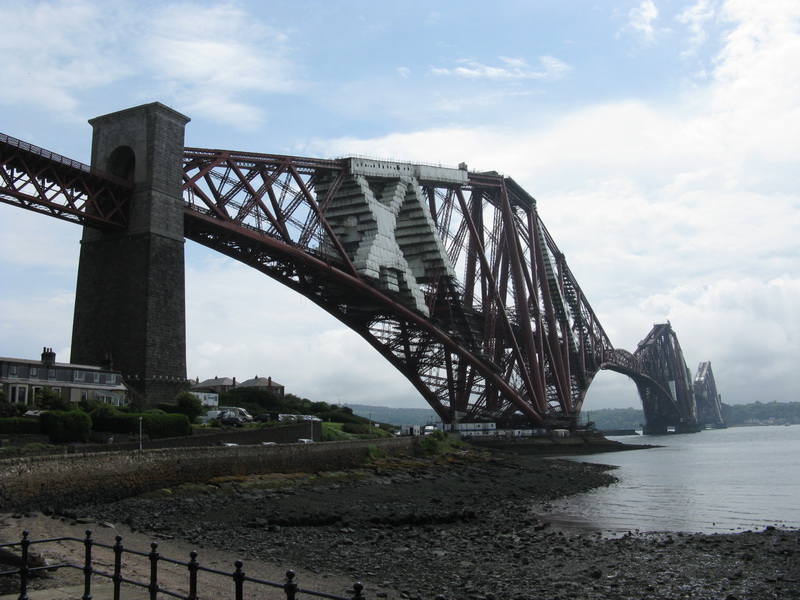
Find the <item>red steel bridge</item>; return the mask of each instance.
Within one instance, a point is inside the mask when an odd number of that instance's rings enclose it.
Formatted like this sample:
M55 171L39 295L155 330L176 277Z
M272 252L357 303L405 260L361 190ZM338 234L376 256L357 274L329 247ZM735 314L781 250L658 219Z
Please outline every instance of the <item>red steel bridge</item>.
M413 384L444 422L490 420L506 426L575 426L591 381L601 368L624 373L636 382L644 407L647 431L695 431L707 424L722 425L720 401L709 362L701 363L695 379L689 373L677 338L669 323L656 325L632 353L614 348L556 244L537 213L536 200L511 178L493 172L357 158L323 159L183 147L177 179L182 235L254 268L305 296L363 337ZM104 161L96 149L103 144L96 131L92 162L105 170L87 166L0 133L0 201L81 225L86 231L98 230L111 237L130 228L137 201L142 160L133 141L130 146L111 141Z

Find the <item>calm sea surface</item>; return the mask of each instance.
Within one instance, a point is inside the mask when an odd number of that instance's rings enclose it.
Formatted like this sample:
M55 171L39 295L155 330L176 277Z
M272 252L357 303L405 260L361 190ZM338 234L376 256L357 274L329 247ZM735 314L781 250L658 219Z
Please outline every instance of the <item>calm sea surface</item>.
M762 529L768 525L800 529L800 425L787 426L740 427L681 435L622 437L613 439L627 443L658 444L659 448L573 457L569 459L619 466L613 473L621 480L615 485L555 502L551 511L542 516L552 523L567 530L596 531L613 534L627 531L722 532Z

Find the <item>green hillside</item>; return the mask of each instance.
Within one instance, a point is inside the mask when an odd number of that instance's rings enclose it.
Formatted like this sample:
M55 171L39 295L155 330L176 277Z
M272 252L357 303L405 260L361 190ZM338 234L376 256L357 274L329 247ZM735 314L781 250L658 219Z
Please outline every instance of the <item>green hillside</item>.
M441 421L432 409L400 408L392 408L355 404L345 404L357 415L366 418L370 418L370 414L373 421L390 424L398 426L407 425L424 425Z

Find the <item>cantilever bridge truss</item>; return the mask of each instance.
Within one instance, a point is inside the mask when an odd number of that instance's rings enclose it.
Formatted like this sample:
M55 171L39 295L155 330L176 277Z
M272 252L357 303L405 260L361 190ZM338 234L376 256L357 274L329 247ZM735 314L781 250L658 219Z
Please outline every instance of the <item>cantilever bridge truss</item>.
M183 160L184 237L247 264L305 296L362 336L409 380L445 422L491 420L501 424L574 425L592 379L602 367L622 372L635 379L649 417L666 426L685 422L687 430L698 425L695 391L718 409L718 397L708 362L693 385L670 325L657 326L633 354L613 347L536 209L536 201L508 176L443 167L355 158L328 160L186 147ZM100 229L126 228L130 184L4 135L0 140L0 201Z

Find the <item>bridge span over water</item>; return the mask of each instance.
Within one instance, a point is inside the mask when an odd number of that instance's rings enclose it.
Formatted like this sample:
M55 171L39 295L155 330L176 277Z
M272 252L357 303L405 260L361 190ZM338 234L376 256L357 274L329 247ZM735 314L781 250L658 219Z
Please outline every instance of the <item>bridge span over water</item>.
M492 172L359 158L322 159L184 147L184 128L190 119L157 102L94 118L91 167L0 133L0 201L83 225L72 339L72 363L103 364L112 359L128 385L154 403L171 400L186 377L183 240L189 239L244 263L300 293L357 332L410 381L444 422L489 420L505 426L570 426L576 423L590 384L600 368L621 372L635 381L644 406L647 431L695 431L707 424L723 424L711 363L703 362L693 380L671 324L657 324L633 352L614 348L539 215L533 198L511 178Z

